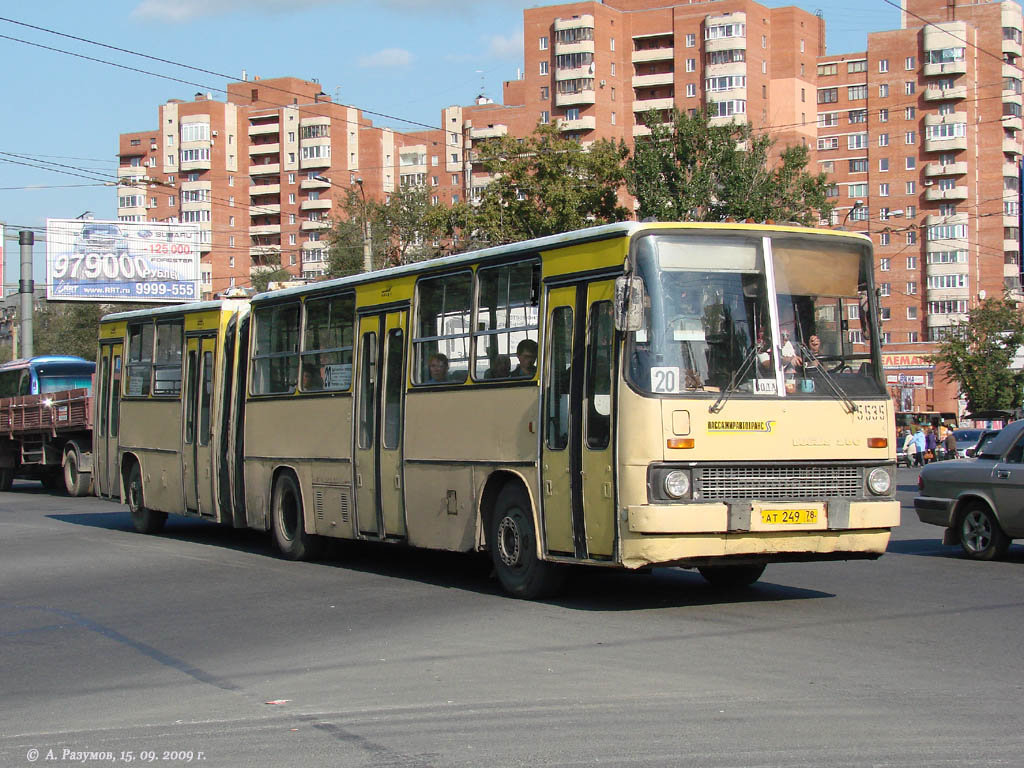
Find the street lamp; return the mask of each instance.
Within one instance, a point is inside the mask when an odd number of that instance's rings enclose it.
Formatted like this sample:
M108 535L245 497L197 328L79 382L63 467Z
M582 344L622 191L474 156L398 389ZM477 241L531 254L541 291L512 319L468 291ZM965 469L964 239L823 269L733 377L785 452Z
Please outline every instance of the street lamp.
M849 210L844 218L840 227L841 229L845 227L846 223L854 212L862 208L864 204L862 200L855 200L853 207Z
M363 262L364 272L372 271L372 247L370 223L367 214L367 206L362 177L358 177L354 180L358 187L360 192L362 204L363 228Z

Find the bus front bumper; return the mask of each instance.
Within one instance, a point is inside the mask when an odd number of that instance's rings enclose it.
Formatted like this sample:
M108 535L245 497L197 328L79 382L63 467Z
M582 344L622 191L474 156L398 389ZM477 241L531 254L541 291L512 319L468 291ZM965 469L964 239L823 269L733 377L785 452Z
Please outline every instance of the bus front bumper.
M756 505L732 505L724 503L641 505L626 507L626 527L621 540L622 563L627 569L657 565L704 565L725 557L730 560L776 561L869 558L884 554L892 528L900 523L900 504L894 500L829 502L826 513L816 524L798 525L779 525L777 529L751 530L751 511ZM827 505L819 503L823 511Z

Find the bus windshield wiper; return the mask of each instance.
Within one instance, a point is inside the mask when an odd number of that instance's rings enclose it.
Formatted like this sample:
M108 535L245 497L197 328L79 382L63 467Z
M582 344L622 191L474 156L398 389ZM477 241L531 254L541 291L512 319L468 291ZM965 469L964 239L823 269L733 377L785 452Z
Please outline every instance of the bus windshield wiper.
M800 352L812 361L821 377L837 397L842 401L847 412L852 414L859 410L857 406L842 388L832 375L808 347L801 343L799 344Z
M759 349L756 343L750 349L742 362L740 367L733 375L728 385L721 393L717 400L709 408L709 413L718 413L724 406L730 395L738 389L738 382L742 380L744 375L751 366L757 356Z

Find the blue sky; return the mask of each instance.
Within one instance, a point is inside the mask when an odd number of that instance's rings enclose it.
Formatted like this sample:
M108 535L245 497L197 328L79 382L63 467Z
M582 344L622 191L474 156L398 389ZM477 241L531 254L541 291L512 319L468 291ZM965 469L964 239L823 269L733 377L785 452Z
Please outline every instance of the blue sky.
M17 230L44 226L47 217L72 218L90 210L98 218L116 218L115 190L84 178L3 161L41 164L42 160L73 166L64 170L98 178L116 178L117 134L156 127L157 106L170 98L191 99L197 90L209 91L220 100L227 82L240 79L243 70L262 77L293 76L319 80L324 90L340 102L434 126L444 105L470 103L481 90L499 101L502 81L515 78L522 65L522 0L133 0L49 0L37 3L5 3L0 24L0 67L4 74L6 114L0 125L0 170L0 222L7 224L5 283L17 281ZM898 27L899 11L883 0L816 0L812 3L761 0L770 6L795 5L824 12L829 52L864 50L867 32ZM231 76L227 79L146 59L12 23L33 25ZM183 83L71 56L63 50L190 82ZM399 130L415 130L418 126L374 118ZM37 232L36 264L43 262L44 247ZM9 38L14 38L58 50L35 47Z

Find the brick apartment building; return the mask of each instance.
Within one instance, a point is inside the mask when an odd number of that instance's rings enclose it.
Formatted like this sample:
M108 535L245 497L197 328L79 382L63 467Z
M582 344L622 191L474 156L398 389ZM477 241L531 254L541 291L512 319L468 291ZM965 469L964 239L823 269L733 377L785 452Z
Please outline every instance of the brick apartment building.
M233 83L223 104L198 95L193 103L172 101L160 107L160 130L121 135L121 174L125 179L155 178L167 184L140 193L122 186L119 216L199 221L204 230L204 292L246 283L268 253L280 253L282 264L298 276L315 277L323 268L326 223L343 192L360 178L366 196L381 199L400 184L429 185L435 203L477 198L490 179L474 162L473 144L501 135L524 136L544 122L585 144L600 138L631 141L647 132L641 120L646 111L693 110L709 104L717 121L741 120L772 133L779 146L800 142L811 146L814 164L829 175L836 209L831 224L869 233L876 246L876 281L881 285L887 377L894 400L914 411L957 411L956 392L927 360L937 341L982 298L1009 290L1020 296L1021 8L1011 1L903 0L901 29L870 33L866 52L826 54L824 19L796 7L768 8L750 0L608 0L532 8L524 10L524 75L504 84L502 105L480 98L476 104L444 108L438 129L403 134L375 127L358 109L333 103L316 84L291 78Z

